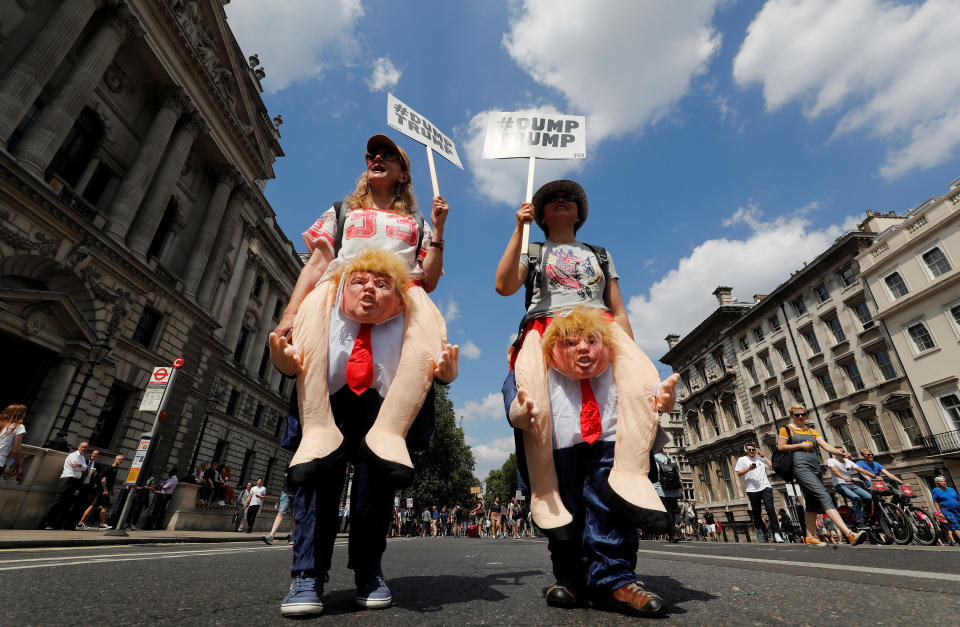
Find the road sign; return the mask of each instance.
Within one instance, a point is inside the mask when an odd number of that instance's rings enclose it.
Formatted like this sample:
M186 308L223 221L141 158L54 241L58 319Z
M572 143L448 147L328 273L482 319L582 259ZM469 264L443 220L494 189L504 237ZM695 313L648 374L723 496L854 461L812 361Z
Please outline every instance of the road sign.
M139 408L140 411L155 411L159 410L174 368L167 366L155 367L147 384L146 389Z
M407 497L406 500L406 507L409 508L413 508L413 498L411 497Z
M178 368L182 367L184 363L184 359L181 357L177 357L173 362L173 366L174 368Z
M130 468L124 483L128 485L136 484L138 479L140 470L142 467L148 451L151 440L151 437L143 437L139 443Z
M478 495L482 493L482 488L479 486L475 486L470 488L470 493L473 494Z

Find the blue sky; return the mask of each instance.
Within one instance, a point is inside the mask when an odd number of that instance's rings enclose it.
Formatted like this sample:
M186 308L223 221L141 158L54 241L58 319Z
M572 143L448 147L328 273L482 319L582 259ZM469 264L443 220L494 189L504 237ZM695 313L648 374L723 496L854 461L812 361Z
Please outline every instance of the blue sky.
M487 110L545 109L587 117L588 158L582 161L537 161L536 186L557 178L573 178L583 185L590 200L590 218L579 233L583 241L607 247L614 259L638 344L655 360L666 351L665 334L688 332L716 306L710 292L719 284L731 285L741 301L769 291L858 222L867 210L907 210L944 191L960 173L960 82L951 80L960 54L960 1L819 0L752 2L724 0L657 1L567 0L407 2L352 0L234 0L224 8L244 53L257 53L266 71L264 99L271 115L282 114L283 157L265 191L281 227L298 248L303 248L300 234L326 208L349 192L363 169L364 142L372 133L388 133L411 154L414 184L421 208L429 208L431 189L424 147L386 127L387 91L427 117L456 142L465 172L437 158L440 190L452 206L446 229L445 275L432 297L446 315L450 341L461 345L460 377L450 391L477 460L478 477L499 466L513 447L498 391L506 372L506 349L522 314L522 293L504 299L493 288L494 270L512 229L525 186L525 161L480 159Z

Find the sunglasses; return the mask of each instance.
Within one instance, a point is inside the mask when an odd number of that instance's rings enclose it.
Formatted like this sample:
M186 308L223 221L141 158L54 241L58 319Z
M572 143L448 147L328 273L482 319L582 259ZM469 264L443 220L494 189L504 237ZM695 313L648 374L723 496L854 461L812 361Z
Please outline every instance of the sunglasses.
M551 195L546 199L545 203L557 202L561 200L569 202L577 202L578 200L577 195L570 192L558 192Z
M385 161L394 161L398 159L399 155L397 151L390 149L382 149L371 153L369 152L365 153L365 158L367 162L373 162L378 155Z
M795 417L804 417L807 415L806 412L802 412L804 413L792 413L791 415Z

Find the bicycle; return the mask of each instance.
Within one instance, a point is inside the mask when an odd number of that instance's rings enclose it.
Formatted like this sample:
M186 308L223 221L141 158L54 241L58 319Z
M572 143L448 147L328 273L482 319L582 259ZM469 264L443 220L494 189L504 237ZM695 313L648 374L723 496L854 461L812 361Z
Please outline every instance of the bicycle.
M929 546L936 544L939 534L939 526L933 516L923 508L913 505L911 500L915 495L912 487L906 484L900 484L898 492L892 496L891 501L900 507L906 515L912 527L914 540L917 544Z

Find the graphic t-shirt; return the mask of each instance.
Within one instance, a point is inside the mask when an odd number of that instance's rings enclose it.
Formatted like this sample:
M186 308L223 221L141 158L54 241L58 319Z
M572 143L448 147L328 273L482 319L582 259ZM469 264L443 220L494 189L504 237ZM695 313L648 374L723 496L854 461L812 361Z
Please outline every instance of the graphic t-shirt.
M605 309L604 294L606 282L598 259L589 247L577 241L571 243L557 244L547 241L542 246L539 262L539 280L533 284L532 297L525 319L529 320L550 315L577 305ZM608 251L608 272L611 279L619 278L612 259ZM521 256L520 262L529 272L529 259L525 256Z
M366 249L380 249L394 252L407 262L410 268L411 278L415 280L424 278L422 264L432 240L432 228L424 221L424 232L419 255L417 255L418 231L415 217L372 208L350 209L346 215L340 251L336 259L328 266L324 279L334 273L337 266L353 258ZM318 245L324 245L333 255L337 223L336 212L332 206L302 235L308 250L311 254Z

